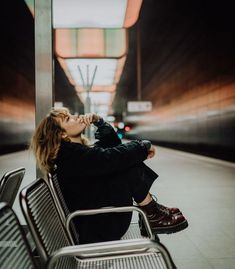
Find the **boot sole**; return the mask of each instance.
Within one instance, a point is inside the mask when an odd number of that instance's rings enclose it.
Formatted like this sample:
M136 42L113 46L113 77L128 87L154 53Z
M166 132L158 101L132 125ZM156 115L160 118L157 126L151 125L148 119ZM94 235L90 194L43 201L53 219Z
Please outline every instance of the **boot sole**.
M163 227L153 228L151 229L153 234L155 235L156 234L170 234L178 232L183 230L187 228L188 227L188 223L186 219L185 221L173 226ZM140 231L141 235L144 236L148 236L146 231L145 228L142 228Z

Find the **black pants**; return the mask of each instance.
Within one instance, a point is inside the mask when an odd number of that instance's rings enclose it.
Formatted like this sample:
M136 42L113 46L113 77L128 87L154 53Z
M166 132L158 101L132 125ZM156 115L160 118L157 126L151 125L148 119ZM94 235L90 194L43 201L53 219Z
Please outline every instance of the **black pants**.
M132 196L136 203L139 203L143 201L149 192L150 189L154 181L158 176L155 172L143 163L142 163L137 166L134 167L128 171L127 170L128 180L128 184L132 194Z
M119 174L117 179L114 175L107 180L107 179L103 182L99 182L99 184L93 193L89 193L90 200L94 196L93 204L90 202L90 208L98 208L107 206L108 207L112 206L116 207L121 206L128 206L133 205L133 198L138 204L145 199L154 181L159 176L144 164L142 163L137 166L135 166ZM80 217L76 219L75 224L79 234L79 239L81 244L114 240L119 240L126 232L130 224L132 216L132 213L128 212L129 213L111 213Z

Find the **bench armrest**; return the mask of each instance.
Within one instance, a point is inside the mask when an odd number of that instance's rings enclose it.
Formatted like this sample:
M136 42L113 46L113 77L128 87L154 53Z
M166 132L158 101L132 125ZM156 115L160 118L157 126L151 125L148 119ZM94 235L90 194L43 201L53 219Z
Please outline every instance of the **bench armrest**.
M153 235L147 218L144 212L139 208L135 206L127 206L123 207L105 207L97 209L81 210L74 211L74 212L69 214L66 220L66 228L69 233L70 233L70 224L71 220L75 217L81 216L98 214L111 213L131 212L136 211L142 216L145 227L147 232L150 239L154 240L154 235Z
M160 252L167 266L167 268L171 269L175 268L174 264L168 251L161 243L152 240L146 239L133 239L131 240L120 240L108 242L97 243L72 246L62 248L54 252L49 258L47 264L47 269L51 269L55 268L56 263L59 258L69 256L76 257L80 262L84 261L105 260L109 259L113 257L122 258L140 255L144 253L153 252Z

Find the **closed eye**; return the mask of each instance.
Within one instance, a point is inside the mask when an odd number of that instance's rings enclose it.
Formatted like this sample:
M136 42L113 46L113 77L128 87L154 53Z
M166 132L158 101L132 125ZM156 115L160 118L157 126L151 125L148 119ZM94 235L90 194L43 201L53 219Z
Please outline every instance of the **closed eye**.
M70 117L68 116L65 117L65 122L68 122Z

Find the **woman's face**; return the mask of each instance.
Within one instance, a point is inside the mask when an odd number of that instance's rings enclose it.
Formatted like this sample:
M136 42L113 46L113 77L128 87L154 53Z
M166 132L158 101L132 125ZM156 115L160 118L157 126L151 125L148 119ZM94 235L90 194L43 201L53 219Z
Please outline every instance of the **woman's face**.
M66 117L60 118L59 117L59 122L61 127L65 130L66 135L71 138L74 138L80 136L83 131L86 127L86 124L82 122L81 121L77 115L72 115L69 113L64 116Z

